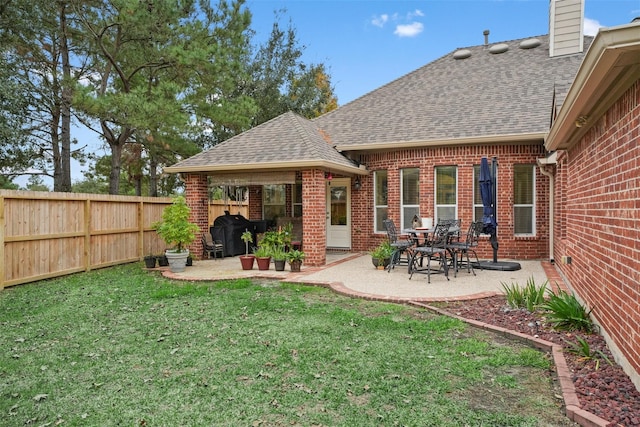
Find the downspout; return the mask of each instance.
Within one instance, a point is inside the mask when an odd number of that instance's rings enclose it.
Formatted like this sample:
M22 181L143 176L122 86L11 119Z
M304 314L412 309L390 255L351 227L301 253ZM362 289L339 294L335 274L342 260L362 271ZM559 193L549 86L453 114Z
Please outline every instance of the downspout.
M549 178L549 259L552 264L554 263L554 202L555 198L554 187L555 179L553 173L546 170L544 166L556 164L556 154L555 152L547 158L537 159L538 166L541 173Z

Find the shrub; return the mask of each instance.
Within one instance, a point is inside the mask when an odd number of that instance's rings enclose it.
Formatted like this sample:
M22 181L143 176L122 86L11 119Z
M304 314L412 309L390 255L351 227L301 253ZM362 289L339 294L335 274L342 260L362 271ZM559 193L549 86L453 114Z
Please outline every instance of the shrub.
M579 356L580 360L585 361L592 360L596 359L596 364L595 369L598 370L599 368L600 359L605 360L610 366L612 363L608 357L601 351L597 349L596 350L592 350L588 341L582 337L576 336L577 342L571 342L567 340L563 340L568 344L569 348L568 351Z
M508 305L513 308L524 308L531 312L533 312L546 302L544 296L547 289L547 280L540 287L536 286L534 278L530 277L524 287L520 287L517 283L512 283L510 286L503 282L502 283L502 287L506 297Z
M560 289L557 293L549 292L549 300L540 307L550 312L547 321L552 324L555 329L566 330L577 330L587 332L593 332L594 326L590 318L590 314L593 309L587 310L578 300L574 294L569 294L565 291Z

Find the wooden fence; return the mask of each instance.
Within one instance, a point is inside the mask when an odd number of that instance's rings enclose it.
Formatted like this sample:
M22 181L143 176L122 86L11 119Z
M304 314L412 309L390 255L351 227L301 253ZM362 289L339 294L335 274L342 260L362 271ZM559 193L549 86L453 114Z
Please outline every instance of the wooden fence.
M160 254L165 248L165 244L151 227L152 222L160 220L163 208L172 202L170 198L159 198L59 193L33 192L0 190L0 261L0 288L118 264L139 261L147 254Z
M146 255L163 253L166 245L150 225L160 220L164 207L171 203L171 198L159 198L63 193L36 192L0 190L0 261L0 289L10 286L108 266L138 261ZM211 201L209 209L209 225L218 216L223 215L225 210L248 216L248 203L227 205L220 201Z

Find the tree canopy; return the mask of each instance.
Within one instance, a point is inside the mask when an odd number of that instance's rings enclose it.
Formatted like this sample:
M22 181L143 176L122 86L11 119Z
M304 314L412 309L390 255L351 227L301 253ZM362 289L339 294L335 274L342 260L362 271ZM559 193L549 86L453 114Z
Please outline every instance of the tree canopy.
M252 45L251 14L243 0L220 0L216 5L204 0L157 1L153 0L70 0L44 1L13 0L0 5L0 49L4 61L0 62L0 95L0 139L0 171L6 179L28 172L52 176L55 192L82 188L114 194L127 193L157 195L171 193L177 182L161 175L162 167L188 157L289 110L311 118L335 108L337 104L326 67L322 64L305 64L293 24L282 31L278 13L269 38L262 46ZM86 185L71 185L71 158L84 160L95 154L83 149L72 136L74 124L94 131L109 150L108 156L96 163L85 175Z

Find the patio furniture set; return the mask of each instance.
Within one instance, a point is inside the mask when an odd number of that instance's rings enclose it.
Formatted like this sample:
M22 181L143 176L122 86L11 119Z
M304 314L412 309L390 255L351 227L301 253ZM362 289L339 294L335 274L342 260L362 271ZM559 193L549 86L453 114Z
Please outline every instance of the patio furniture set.
M444 274L449 281L449 270L453 269L455 278L460 267L466 267L468 273L475 273L469 254L472 253L478 266L479 262L475 249L484 226L483 221L475 221L470 224L465 235L461 235L461 221L457 219L440 220L435 226L403 229L400 236L393 221L388 219L383 221L388 238L394 251L387 269L389 272L398 265L407 265L410 280L416 274L426 274L429 284L431 274Z

